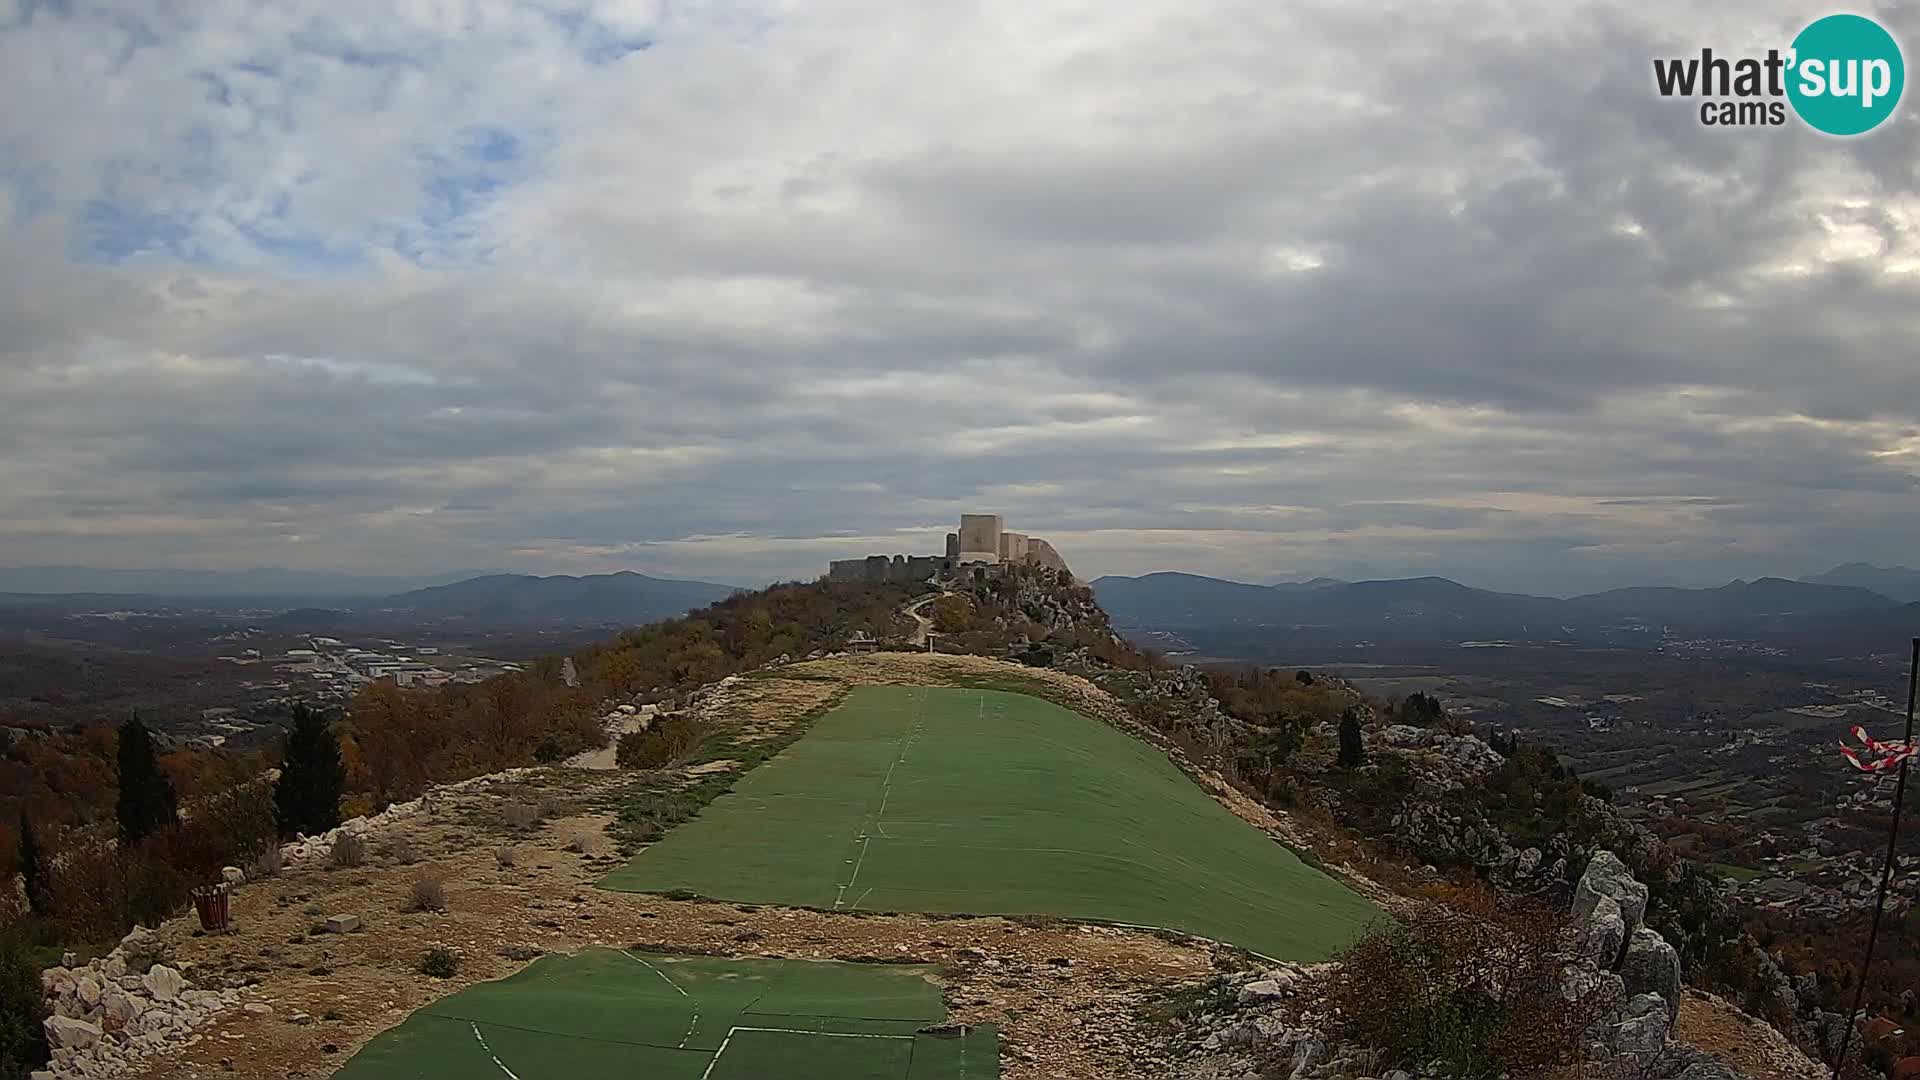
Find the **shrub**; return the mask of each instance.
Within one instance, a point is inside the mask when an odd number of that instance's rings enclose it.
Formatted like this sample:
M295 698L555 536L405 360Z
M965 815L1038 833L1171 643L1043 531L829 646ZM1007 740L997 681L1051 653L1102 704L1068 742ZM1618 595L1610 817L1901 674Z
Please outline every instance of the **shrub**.
M1389 1063L1414 1068L1439 1060L1446 1074L1466 1080L1500 1075L1533 1076L1579 1060L1584 1033L1613 1002L1598 991L1570 1003L1559 994L1559 960L1569 935L1565 919L1537 907L1502 911L1489 899L1469 905L1486 909L1482 914L1431 904L1405 923L1374 929L1348 950L1329 990L1339 1038L1380 1048Z
M497 849L495 853L498 864L501 869L509 869L514 867L516 863L516 853L514 848L504 846Z
M363 865L367 854L365 841L351 833L343 833L336 840L331 849L329 856L329 865L336 869L355 868Z
M503 820L508 827L518 832L530 829L537 825L539 818L538 811L533 805L525 803L511 803L505 807L502 813Z
M417 911L444 911L446 907L445 891L443 883L438 877L421 877L412 884L411 909Z
M422 956L417 969L421 975L442 979L452 978L457 974L460 962L458 956L450 950L436 945Z
M253 861L248 868L248 877L252 880L259 880L276 877L282 872L284 860L281 847L277 844L272 844L263 850Z
M697 746L707 733L704 725L689 717L671 716L657 719L647 730L622 735L616 750L616 762L622 768L645 769L661 768L681 760Z
M16 933L10 932L0 937L0 1076L23 1077L44 1065L50 1058L43 1026L48 1010L41 988L39 965L34 962L25 944Z

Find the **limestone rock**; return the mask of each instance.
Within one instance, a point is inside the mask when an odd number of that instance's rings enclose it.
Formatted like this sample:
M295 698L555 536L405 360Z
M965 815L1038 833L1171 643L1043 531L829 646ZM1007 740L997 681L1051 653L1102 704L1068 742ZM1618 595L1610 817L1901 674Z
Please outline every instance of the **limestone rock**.
M1657 932L1642 926L1633 932L1619 970L1628 992L1635 995L1656 994L1666 1003L1670 1016L1677 1016L1681 984L1681 963L1676 950Z
M244 871L237 867L231 866L226 866L221 869L222 880L230 886L237 886L243 884L246 879Z
M118 1030L128 1026L144 1012L144 1004L139 998L119 990L112 990L103 997L102 1004L105 1023L104 1027L108 1030Z
M1615 1053L1633 1056L1644 1060L1658 1054L1665 1044L1669 1023L1665 1006L1661 1006L1641 1016L1631 1016L1623 1022L1612 1025L1608 1039L1611 1048Z
M177 970L162 964L155 964L142 979L142 986L158 1001L171 1003L185 987L185 980Z
M1648 887L1635 879L1622 861L1610 851L1602 850L1594 855L1574 890L1573 911L1576 918L1583 920L1592 914L1602 896L1615 900L1629 933L1643 925L1648 898Z
M361 920L357 915L349 914L337 914L328 918L325 925L328 932L338 934L344 934L359 929L361 925Z
M1595 902L1594 908L1587 916L1581 932L1580 955L1599 969L1612 969L1620 957L1627 940L1627 925L1618 903L1611 896L1600 896Z
M100 1038L103 1032L97 1025L81 1020L59 1016L50 1016L43 1022L50 1046L58 1048L83 1049L93 1046Z

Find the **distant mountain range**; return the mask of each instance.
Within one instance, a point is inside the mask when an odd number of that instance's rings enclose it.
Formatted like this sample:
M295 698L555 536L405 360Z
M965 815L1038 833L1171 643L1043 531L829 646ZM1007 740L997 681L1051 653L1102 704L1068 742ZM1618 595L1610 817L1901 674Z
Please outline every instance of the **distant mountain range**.
M625 623L640 623L679 616L734 594L734 587L706 582L656 578L630 571L582 576L538 576L495 574L402 593L364 607L412 612L415 616L507 620L591 619Z
M1497 639L1618 641L1651 633L1776 637L1798 635L1899 636L1920 632L1920 603L1908 604L1860 586L1764 578L1711 588L1626 588L1563 599L1480 590L1440 577L1351 582L1327 580L1264 586L1178 573L1158 573L1135 577L1102 577L1090 583L1100 602L1122 627L1168 631L1237 630L1373 639L1455 641L1480 638Z
M39 594L105 594L135 596L212 598L293 597L311 599L360 597L371 598L497 573L489 570L470 570L406 576L382 576L272 568L255 568L224 571L169 569L102 569L68 566L38 566L30 567L0 567L0 593Z
M104 606L142 609L235 611L281 610L281 614L261 623L313 632L353 628L395 616L424 620L459 619L497 623L552 622L638 624L682 615L738 592L733 586L708 582L657 578L630 571L584 576L540 576L498 573L435 575L417 578L359 576L262 569L226 573L170 570L97 570L37 567L0 570L0 607L90 610Z
M1903 566L1893 567L1880 567L1864 563L1848 563L1821 574L1808 576L1802 580L1819 584L1865 588L1903 603L1920 602L1920 571Z

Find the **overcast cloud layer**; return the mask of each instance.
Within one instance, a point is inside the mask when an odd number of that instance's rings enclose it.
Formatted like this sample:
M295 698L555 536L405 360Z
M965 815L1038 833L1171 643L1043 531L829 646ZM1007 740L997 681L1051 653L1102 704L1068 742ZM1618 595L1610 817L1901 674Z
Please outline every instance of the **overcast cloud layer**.
M817 574L830 556L936 548L957 513L980 508L1053 541L1083 575L1178 569L1251 579L1427 573L1536 592L1811 571L1849 559L1920 564L1920 100L1867 138L1831 140L1802 127L1717 131L1651 90L1650 57L1783 46L1822 9L1738 2L1682 16L1670 5L1029 1L725 3L462 0L0 4L0 564L279 566L399 575L473 565L565 573L623 568L736 581ZM1920 10L1875 12L1905 42L1920 44Z

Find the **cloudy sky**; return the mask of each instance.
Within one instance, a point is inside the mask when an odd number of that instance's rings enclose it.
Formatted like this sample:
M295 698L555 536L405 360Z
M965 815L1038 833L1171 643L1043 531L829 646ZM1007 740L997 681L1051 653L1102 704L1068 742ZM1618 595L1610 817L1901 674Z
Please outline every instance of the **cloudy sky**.
M1800 126L1715 131L1652 91L1651 57L1783 47L1819 10L1774 3L1656 4L1032 0L686 2L647 0L0 0L0 565L286 567L400 575L468 567L575 573L619 568L744 582L817 573L830 556L935 548L961 510L992 510L1054 542L1083 575L1177 569L1250 579L1442 573L1476 584L1554 592L1641 581L1700 583L1863 560L1920 565L1920 101L1863 139L1831 140ZM1898 37L1920 43L1920 9L1877 11Z

